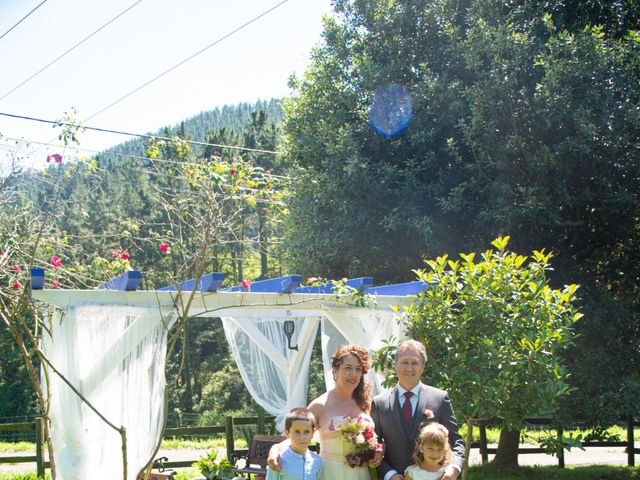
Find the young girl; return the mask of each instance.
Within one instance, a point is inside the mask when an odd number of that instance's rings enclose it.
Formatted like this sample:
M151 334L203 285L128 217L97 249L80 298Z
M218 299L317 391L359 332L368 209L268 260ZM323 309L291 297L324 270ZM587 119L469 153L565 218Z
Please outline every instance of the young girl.
M414 464L408 467L405 471L404 476L405 480L436 480L440 479L451 459L452 455L452 451L448 439L448 430L441 424L435 422L431 422L423 426L419 434L413 456Z

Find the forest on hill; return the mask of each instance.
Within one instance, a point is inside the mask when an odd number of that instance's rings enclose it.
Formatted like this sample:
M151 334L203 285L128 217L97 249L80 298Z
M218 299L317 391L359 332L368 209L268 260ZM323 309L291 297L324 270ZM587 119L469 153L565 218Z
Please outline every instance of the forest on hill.
M552 252L549 285L577 284L581 318L562 360L568 387L553 410L562 418L581 417L599 427L640 412L640 83L640 11L636 1L535 1L531 2L410 0L401 2L335 2L334 16L326 20L324 42L313 51L311 66L302 78L292 80L292 97L208 112L158 133L163 139L127 142L92 159L51 165L44 173L16 172L1 180L4 210L0 216L0 246L19 237L27 249L36 219L48 228L42 258L63 254L67 275L60 278L60 287L93 287L130 267L143 271L144 288L154 288L211 271L226 272L228 284L291 273L326 278L373 276L376 284L410 281L427 260L446 254L451 261L470 251L481 257L498 235L510 235L510 249L525 256L537 251ZM219 323L193 318L169 361L170 410L197 414L203 423L217 423L223 413L251 403L227 349ZM0 333L0 417L35 413L36 408L22 361L4 324ZM11 299L25 282L26 255L2 264L2 298ZM316 362L309 397L322 390L322 379ZM380 101L382 125L374 125L373 105ZM191 139L210 146L189 145ZM437 357L428 366L438 370ZM21 273L10 268L20 262Z
M149 138L135 138L106 150L95 157L71 164L64 161L41 172L22 172L7 178L7 189L20 194L12 197L13 208L35 208L53 222L56 230L74 242L67 246L67 256L78 266L74 283L60 286L95 287L97 282L106 282L124 269L134 267L143 272L142 288L157 288L174 282L173 275L186 257L176 251L173 259L157 269L156 242L145 244L138 242L142 235L154 236L169 219L163 205L171 191L179 192L185 182L171 158L176 158L171 145L163 145L160 157L152 159L147 150L151 144ZM185 339L168 362L167 375L174 386L169 395L169 412L199 413L200 421L209 424L220 422L224 412L232 412L240 402L245 405L244 414L255 410L228 350L221 324L207 319L193 319L185 333ZM179 162L207 162L212 158L236 167L240 171L248 163L273 174L285 176L287 169L274 154L252 152L252 148L274 152L279 141L282 119L281 100L273 99L268 101L224 107L199 114L174 126L161 129L154 137L176 138L203 143L246 147L242 150L194 144ZM226 272L228 286L240 283L245 278L258 279L280 271L280 263L266 255L267 238L262 239L262 256L259 242L254 239L259 231L266 232L268 226L261 220L267 217L247 203L238 235L246 240L235 242L235 232L227 232L231 237L222 242L206 270ZM10 334L3 325L0 338L0 418L34 415L37 409L32 387ZM129 262L113 256L113 251L123 251L130 255ZM186 368L182 368L182 349L188 349ZM188 232L179 233L184 246L188 243ZM177 241L163 236L172 242L174 250L178 249Z

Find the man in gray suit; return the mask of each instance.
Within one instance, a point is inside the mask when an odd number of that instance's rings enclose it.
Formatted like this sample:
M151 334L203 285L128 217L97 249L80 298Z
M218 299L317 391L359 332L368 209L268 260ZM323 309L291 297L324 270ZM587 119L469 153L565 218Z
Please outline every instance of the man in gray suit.
M461 471L464 460L464 443L458 432L457 421L447 392L424 384L420 381L427 359L425 346L414 340L408 340L399 345L396 352L395 367L398 378L398 385L392 389L377 396L373 399L371 415L374 420L378 437L384 439L386 448L383 460L378 469L379 478L385 480L403 480L406 467L412 464L412 458L419 426L426 418L425 411L428 410L433 413L433 419L446 427L449 432L449 441L453 450L452 464L448 466L441 480L455 480Z

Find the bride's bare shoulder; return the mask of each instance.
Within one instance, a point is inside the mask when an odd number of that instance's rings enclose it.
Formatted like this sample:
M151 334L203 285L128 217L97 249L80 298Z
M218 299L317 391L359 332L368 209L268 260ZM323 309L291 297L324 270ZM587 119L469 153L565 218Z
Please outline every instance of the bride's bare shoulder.
M308 409L313 413L316 418L317 422L321 423L324 418L324 414L326 410L327 401L328 397L328 393L325 393L310 402Z

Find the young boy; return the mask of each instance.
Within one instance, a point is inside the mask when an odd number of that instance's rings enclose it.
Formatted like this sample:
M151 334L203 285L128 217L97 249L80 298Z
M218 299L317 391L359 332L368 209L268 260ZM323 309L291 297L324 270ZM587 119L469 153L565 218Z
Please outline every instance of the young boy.
M281 454L282 472L277 472L268 468L266 480L319 480L322 467L322 460L316 453L309 451L308 447L316 427L315 416L306 408L293 408L286 417L284 432L291 445Z

